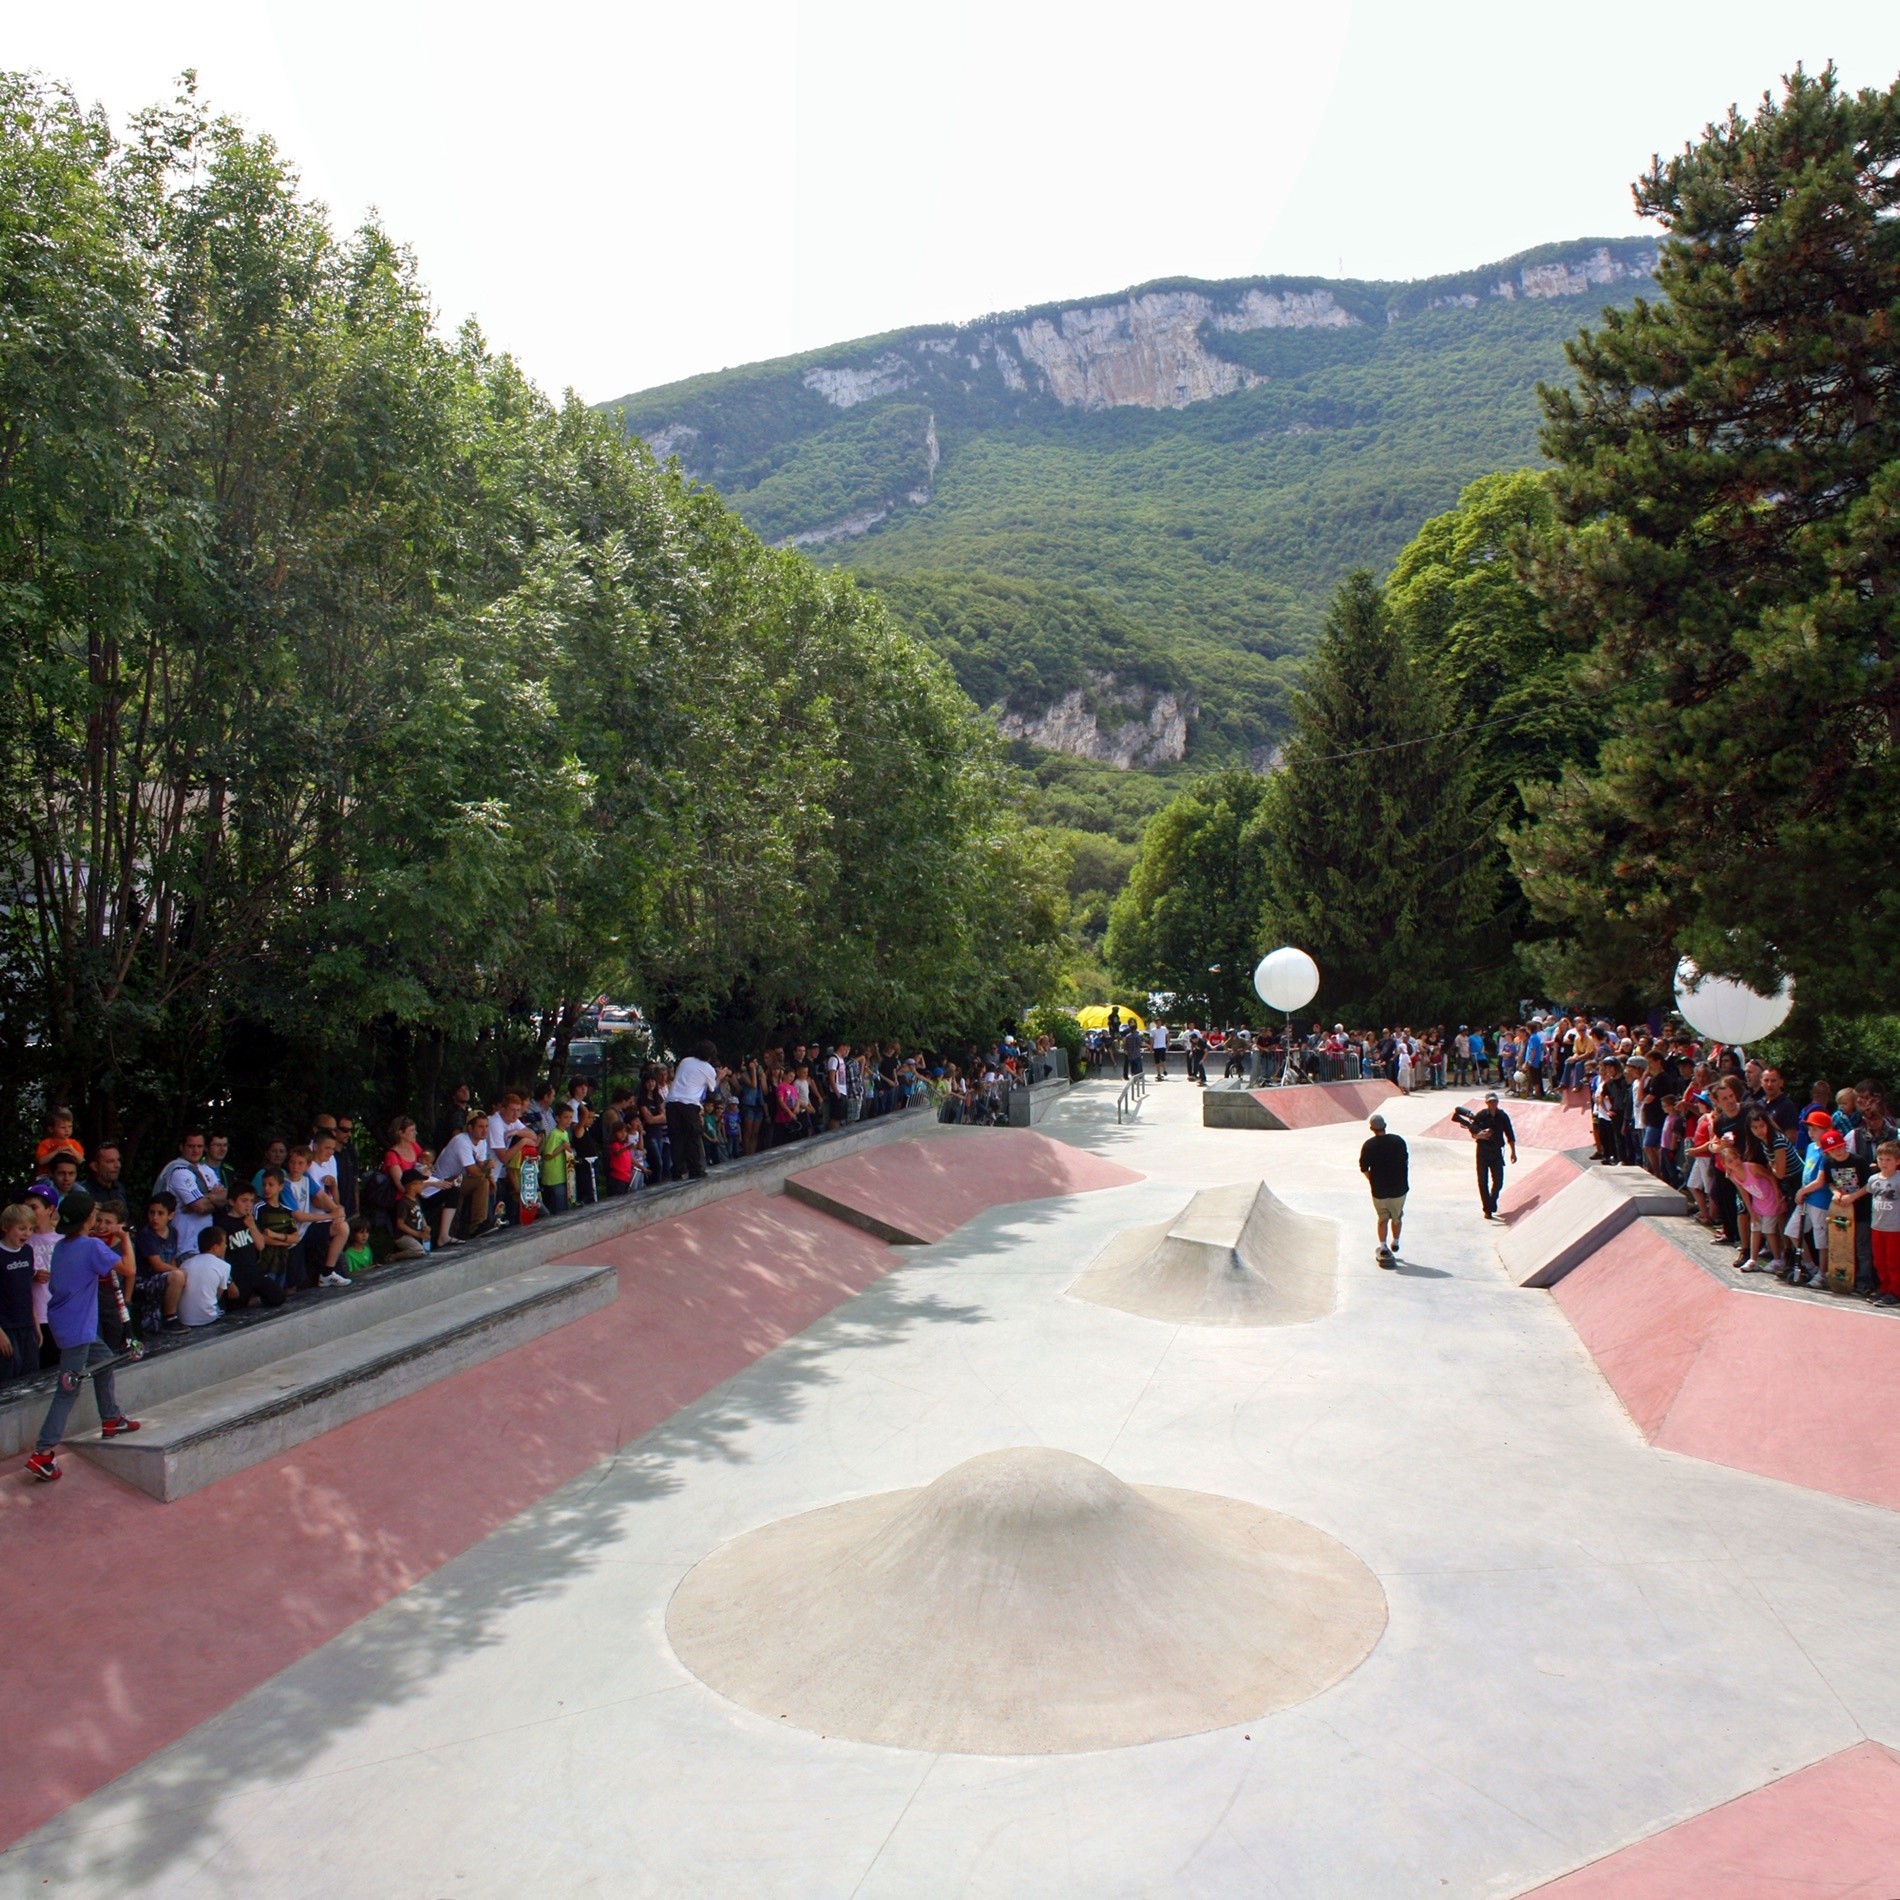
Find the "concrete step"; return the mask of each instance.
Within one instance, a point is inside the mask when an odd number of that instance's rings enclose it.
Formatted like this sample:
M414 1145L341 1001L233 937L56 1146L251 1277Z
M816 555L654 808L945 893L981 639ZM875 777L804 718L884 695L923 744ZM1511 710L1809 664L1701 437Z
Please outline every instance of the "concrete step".
M165 1402L143 1412L140 1432L107 1442L95 1433L68 1441L72 1448L125 1482L168 1503L446 1377L596 1311L618 1296L617 1271L609 1266L539 1266L292 1355L244 1375Z

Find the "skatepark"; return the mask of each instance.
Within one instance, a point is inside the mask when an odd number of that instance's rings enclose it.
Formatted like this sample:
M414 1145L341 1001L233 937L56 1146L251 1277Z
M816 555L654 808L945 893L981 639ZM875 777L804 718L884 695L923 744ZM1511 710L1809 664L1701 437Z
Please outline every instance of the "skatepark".
M1381 1099L1412 1157L1399 1266L1379 1271L1359 1153L1366 1101L1288 1089L1278 1124L1218 1119L1177 1075L1119 1121L1115 1081L1083 1083L1028 1130L909 1127L791 1171L719 1183L689 1206L521 1266L590 1290L557 1324L305 1434L226 1421L216 1476L167 1495L82 1456L55 1495L12 1486L0 1498L1 1563L14 1599L62 1606L9 1693L0 1892L75 1895L1533 1895L1889 1894L1900 1848L1900 1664L1892 1649L1900 1477L1878 1419L1900 1364L1900 1317L1736 1281L1643 1189L1580 1162L1572 1111L1526 1112L1499 1226L1481 1220L1469 1145L1444 1096Z

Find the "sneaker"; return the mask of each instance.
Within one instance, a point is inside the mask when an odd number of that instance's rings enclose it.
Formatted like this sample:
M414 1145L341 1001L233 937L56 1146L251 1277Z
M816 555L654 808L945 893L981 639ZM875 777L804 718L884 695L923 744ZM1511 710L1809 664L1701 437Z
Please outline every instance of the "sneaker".
M175 1314L164 1318L162 1330L166 1332L181 1333L189 1330L185 1322Z
M347 1276L334 1272L329 1272L321 1276L318 1282L319 1287L332 1288L347 1288L353 1284Z
M1900 1307L1900 1298L1890 1293L1881 1293L1872 1301L1875 1305L1885 1308Z
M1807 1276L1806 1283L1810 1288L1822 1288L1825 1283L1825 1277L1821 1269L1816 1269Z
M28 1471L40 1482L58 1481L62 1475L53 1451L36 1451L25 1460Z
M102 1438L110 1439L136 1432L141 1428L141 1422L122 1415L102 1421L100 1429Z

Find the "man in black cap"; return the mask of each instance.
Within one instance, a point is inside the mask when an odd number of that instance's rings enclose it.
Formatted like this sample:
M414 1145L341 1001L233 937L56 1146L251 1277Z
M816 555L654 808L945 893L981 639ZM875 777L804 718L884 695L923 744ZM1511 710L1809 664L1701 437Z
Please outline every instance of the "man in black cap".
M1475 1113L1467 1124L1475 1145L1477 1178L1485 1220L1495 1219L1504 1179L1504 1148L1508 1143L1511 1163L1515 1165L1518 1159L1513 1126L1507 1113L1501 1108L1498 1093L1487 1092L1484 1107Z

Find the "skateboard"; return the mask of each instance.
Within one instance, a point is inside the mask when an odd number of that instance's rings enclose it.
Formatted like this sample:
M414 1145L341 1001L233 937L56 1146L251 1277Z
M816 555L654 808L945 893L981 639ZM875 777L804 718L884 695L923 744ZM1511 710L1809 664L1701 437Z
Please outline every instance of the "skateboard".
M1854 1215L1851 1208L1840 1210L1830 1209L1827 1215L1827 1249L1823 1283L1832 1291L1851 1294L1856 1286L1857 1258Z
M1384 1245L1379 1245L1375 1251L1375 1262L1381 1269L1395 1269L1397 1257L1393 1249Z

